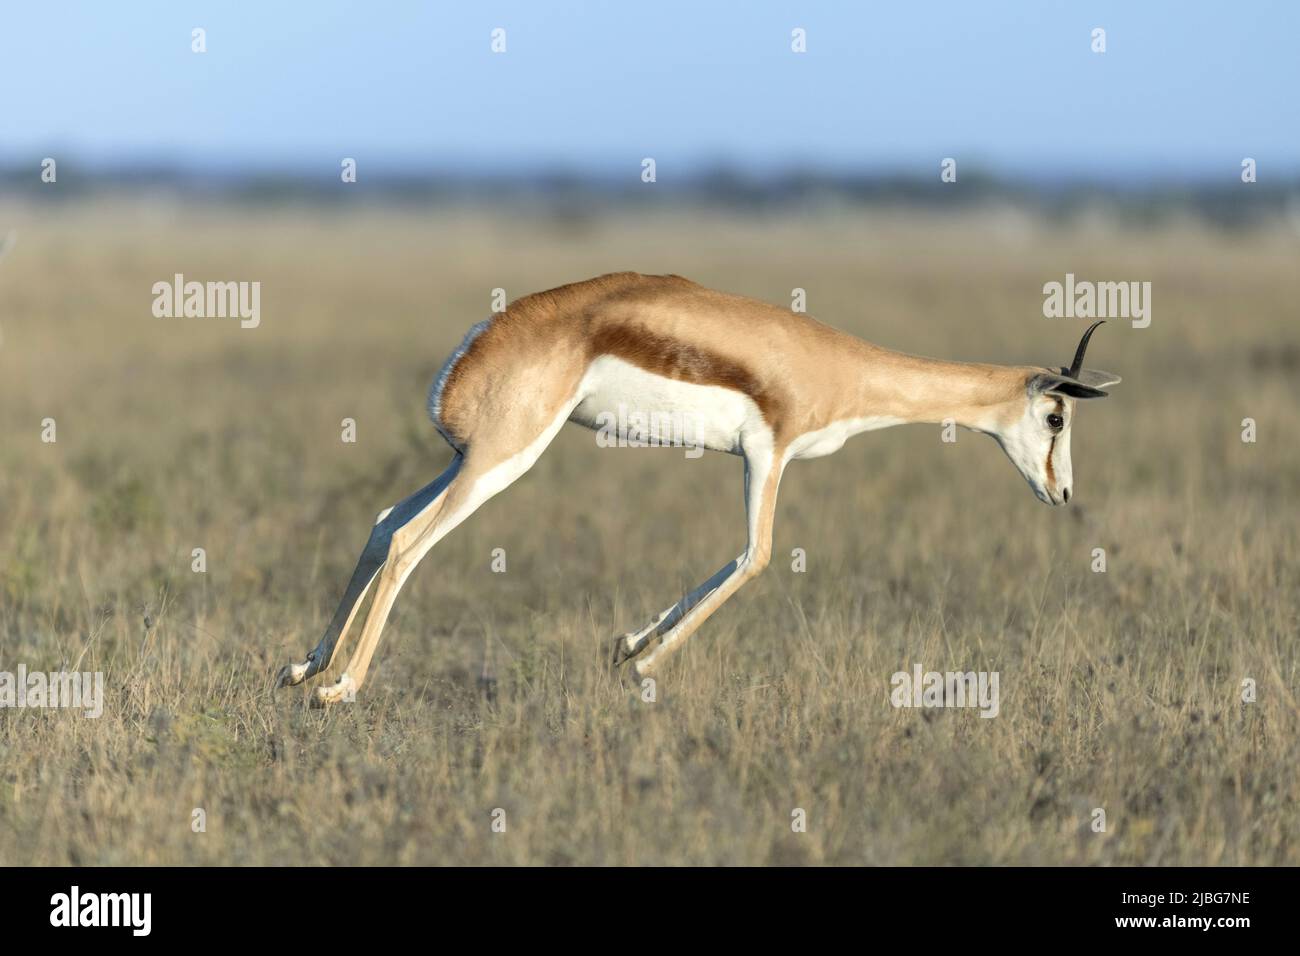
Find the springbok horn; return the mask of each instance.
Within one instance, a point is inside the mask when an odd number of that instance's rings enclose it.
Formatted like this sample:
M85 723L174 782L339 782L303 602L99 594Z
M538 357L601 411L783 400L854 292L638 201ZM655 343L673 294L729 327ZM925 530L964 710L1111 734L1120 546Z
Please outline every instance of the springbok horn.
M1071 366L1060 371L1065 375L1075 379L1081 370L1084 357L1092 334L1106 320L1099 320L1091 325L1085 332L1080 341Z

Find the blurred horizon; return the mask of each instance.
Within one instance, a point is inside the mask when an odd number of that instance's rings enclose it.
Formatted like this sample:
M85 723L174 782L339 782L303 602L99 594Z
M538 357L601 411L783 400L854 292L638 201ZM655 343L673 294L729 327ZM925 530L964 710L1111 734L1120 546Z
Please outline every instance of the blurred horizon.
M1057 180L1007 177L981 169L963 171L958 184L900 171L833 173L797 168L760 174L720 165L652 184L606 171L591 173L557 168L515 172L418 169L369 173L361 166L357 182L342 184L337 169L249 169L201 170L158 163L87 168L67 158L59 162L57 188L41 181L39 168L0 164L0 200L47 210L92 201L147 200L253 208L301 205L344 209L372 206L421 208L465 206L506 208L516 214L540 213L577 223L620 208L642 211L688 209L749 216L772 214L829 214L837 211L894 209L945 214L1010 211L1063 225L1102 216L1137 229L1196 220L1213 228L1233 230L1277 226L1300 235L1300 178L1245 185L1238 180L1121 181L1081 177Z
M342 157L356 158L360 183L372 178L639 180L642 158L655 158L659 184L725 173L735 179L937 179L942 158L957 159L960 184L969 174L1037 187L1086 182L1140 188L1238 183L1244 156L1258 162L1260 184L1300 181L1300 129L1295 102L1300 63L1292 50L1300 9L1278 1L1255 4L1246 12L1159 2L1140 5L1000 2L972 7L945 1L917 7L807 9L778 1L746 4L745 15L668 0L642 12L597 3L495 3L479 11L397 0L361 5L338 0L287 9L201 1L181 7L156 0L116 8L77 0L0 10L0 58L23 82L0 94L0 169L35 171L46 156L107 181L149 171L229 181L262 177L337 180ZM806 53L791 52L791 31L806 30ZM1093 28L1106 29L1105 53L1090 49ZM191 30L204 29L205 53L191 52ZM505 53L492 53L492 30L505 29Z

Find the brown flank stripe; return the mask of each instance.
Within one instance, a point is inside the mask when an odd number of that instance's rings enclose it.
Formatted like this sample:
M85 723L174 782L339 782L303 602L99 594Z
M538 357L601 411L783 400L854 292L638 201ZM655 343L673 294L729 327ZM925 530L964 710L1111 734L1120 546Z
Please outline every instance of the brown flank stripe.
M741 392L751 398L759 408L768 424L775 430L783 403L749 371L739 364L716 353L627 324L601 326L588 341L589 361L603 355L611 355L651 373L676 380L699 385L718 386Z

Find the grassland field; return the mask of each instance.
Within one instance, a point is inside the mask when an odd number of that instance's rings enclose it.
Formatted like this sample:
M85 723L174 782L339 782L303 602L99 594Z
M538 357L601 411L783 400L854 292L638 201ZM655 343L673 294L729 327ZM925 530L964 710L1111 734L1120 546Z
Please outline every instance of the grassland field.
M95 720L62 710L0 708L0 864L1300 864L1298 670L1300 234L1279 230L1219 232L1187 220L1136 231L1099 218L1051 224L1004 210L944 216L856 209L767 215L639 210L559 219L534 210L247 207L124 199L73 205L0 204L0 231L17 237L0 266L0 671L77 669L104 673L105 713ZM740 460L668 449L599 449L592 432L567 427L533 470L435 548L402 591L367 683L353 704L311 711L302 690L272 691L272 673L316 644L378 512L437 476L452 454L426 418L430 378L500 287L510 297L619 269L680 273L705 284L784 304L801 287L816 318L889 347L952 359L1067 364L1085 321L1044 318L1042 284L1065 277L1152 281L1151 327L1112 321L1095 336L1088 362L1124 375L1110 399L1081 406L1073 437L1075 496L1068 508L1043 507L989 438L916 425L860 436L831 458L793 464L782 481L772 566L715 615L660 674L652 705L607 669L608 645L710 575L744 545ZM1000 714L891 707L890 676L919 662L928 670L998 671ZM261 323L153 316L151 286L173 277L261 282ZM356 420L356 443L341 441L342 419ZM1242 442L1243 418L1256 421L1257 442Z

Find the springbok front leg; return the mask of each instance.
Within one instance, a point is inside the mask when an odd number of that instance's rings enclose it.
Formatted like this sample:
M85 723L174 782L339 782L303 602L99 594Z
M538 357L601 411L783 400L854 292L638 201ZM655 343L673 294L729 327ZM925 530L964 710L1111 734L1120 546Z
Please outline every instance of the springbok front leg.
M616 642L613 662L617 665L646 653L632 664L633 675L638 679L648 675L745 583L760 573L770 560L776 497L783 465L777 452L764 442L764 447L745 451L745 493L748 533L748 542L746 550L641 630L623 635Z
M345 637L371 584L388 558L393 535L419 516L436 512L447 489L460 470L464 458L457 454L448 468L433 482L379 515L341 601L316 648L309 653L305 661L284 666L277 675L276 687L295 686L329 667L339 642Z

